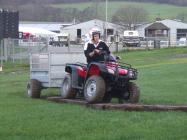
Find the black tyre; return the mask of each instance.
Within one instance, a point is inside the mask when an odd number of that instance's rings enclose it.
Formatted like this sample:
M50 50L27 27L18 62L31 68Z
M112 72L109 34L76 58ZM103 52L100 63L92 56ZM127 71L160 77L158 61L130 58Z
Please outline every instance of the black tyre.
M75 98L76 97L76 93L75 89L72 88L72 80L71 75L67 74L64 79L61 86L60 91L61 97L64 98Z
M97 103L102 101L104 97L106 91L105 82L102 77L96 76L91 76L86 82L84 89L84 94L85 100L89 103Z
M128 86L128 90L130 94L129 99L128 98L129 102L134 103L138 103L139 102L140 94L140 89L139 88L135 83L129 82Z
M119 99L119 103L123 103L125 101L132 103L138 103L140 95L140 91L138 87L135 83L129 82L127 86L128 86L127 89L127 91L123 93L122 91L122 95Z
M35 79L31 79L28 84L27 87L27 93L28 97L35 98L40 98L42 86L40 81L39 83L39 81Z
M103 102L106 103L110 103L112 99L112 96L110 92L106 92L103 98Z

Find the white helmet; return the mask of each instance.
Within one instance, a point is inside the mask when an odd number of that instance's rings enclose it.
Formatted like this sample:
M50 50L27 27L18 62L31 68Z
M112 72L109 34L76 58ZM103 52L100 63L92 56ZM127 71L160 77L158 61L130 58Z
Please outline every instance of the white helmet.
M96 34L99 34L99 38L100 36L100 29L96 27L95 27L91 28L91 30L89 32L90 38L91 36L93 40L93 36Z

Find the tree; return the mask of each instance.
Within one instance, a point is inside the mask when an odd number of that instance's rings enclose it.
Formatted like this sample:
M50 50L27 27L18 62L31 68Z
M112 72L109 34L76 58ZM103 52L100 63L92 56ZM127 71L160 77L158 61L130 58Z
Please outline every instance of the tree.
M141 23L147 21L148 13L147 11L142 8L140 8L132 6L127 6L129 7L124 7L117 10L115 14L114 14L112 18L112 22L117 23L121 25L126 26L130 29L134 28L135 25L139 23Z
M187 13L180 13L175 17L178 19L182 21L183 22L187 22Z

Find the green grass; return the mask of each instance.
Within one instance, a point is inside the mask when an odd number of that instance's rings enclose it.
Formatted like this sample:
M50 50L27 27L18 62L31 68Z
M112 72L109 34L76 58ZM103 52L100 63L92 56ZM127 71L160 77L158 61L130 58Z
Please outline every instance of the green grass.
M18 60L20 61L15 61L15 63L10 62L6 62L5 65L3 62L3 72L0 72L1 77L3 75L1 74L10 73L21 73L29 70L29 66L28 62L27 64L28 60Z
M29 78L28 65L22 64L5 63L4 68L4 72L0 74L0 139L5 140L61 140L101 140L129 140L177 140L175 139L185 140L187 136L187 114L183 112L133 112L111 111L105 111L92 109L77 105L61 104L54 103L39 99L31 99L26 97L26 85ZM187 98L186 93L187 89L186 85L187 81L187 56L182 54L187 54L187 48L173 48L171 49L166 49L146 51L129 51L121 52L117 54L121 56L123 61L130 63L139 70L139 78L137 82L141 90L141 98L140 103L149 104L175 104L173 105L183 104L187 105ZM58 94L58 89L50 89L46 90L43 90L43 96L55 94Z
M163 19L170 18L176 18L177 15L181 13L187 13L187 7L182 7L171 5L165 4L147 3L129 2L108 2L108 17L111 21L111 18L116 11L117 10L122 7L126 6L130 6L141 7L146 10L148 11L149 15L149 19L150 21L154 21L156 17L159 17ZM88 3L90 2L86 3L82 3L64 4L52 5L53 7L62 8L78 8L79 10L83 10L88 7L92 6L92 3ZM99 13L101 13L98 18L106 19L105 18L105 4L104 2L100 2L100 8L101 6Z
M153 104L151 103L158 104L187 104L187 97L186 95L187 87L185 86L187 74L186 75L187 68L187 55L186 56L186 57L182 57L183 55L181 54L187 54L187 52L187 48L180 49L176 48L173 48L169 49L165 49L148 51L144 51L124 52L118 54L122 57L122 59L129 63L134 65L139 71L139 77L138 81L137 81L141 88L142 97L141 100L142 103Z

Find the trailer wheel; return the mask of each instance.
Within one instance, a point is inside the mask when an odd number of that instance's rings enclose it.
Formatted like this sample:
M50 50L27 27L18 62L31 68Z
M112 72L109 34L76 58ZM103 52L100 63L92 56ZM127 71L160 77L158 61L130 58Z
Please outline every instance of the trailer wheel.
M74 90L72 87L72 79L70 74L67 74L64 79L61 86L60 91L61 97L64 98L75 98L76 94L75 88Z
M139 100L140 95L140 91L138 87L135 83L131 82L129 82L127 86L129 86L127 88L127 92L123 93L123 100L124 100L131 103L137 103ZM121 101L120 99L119 101Z
M84 89L84 94L85 100L89 103L94 103L101 102L103 100L106 90L105 86L105 82L102 77L96 76L91 76L86 82Z
M27 93L28 97L35 98L40 98L41 90L42 89L41 82L35 79L31 79L28 84L27 87Z

